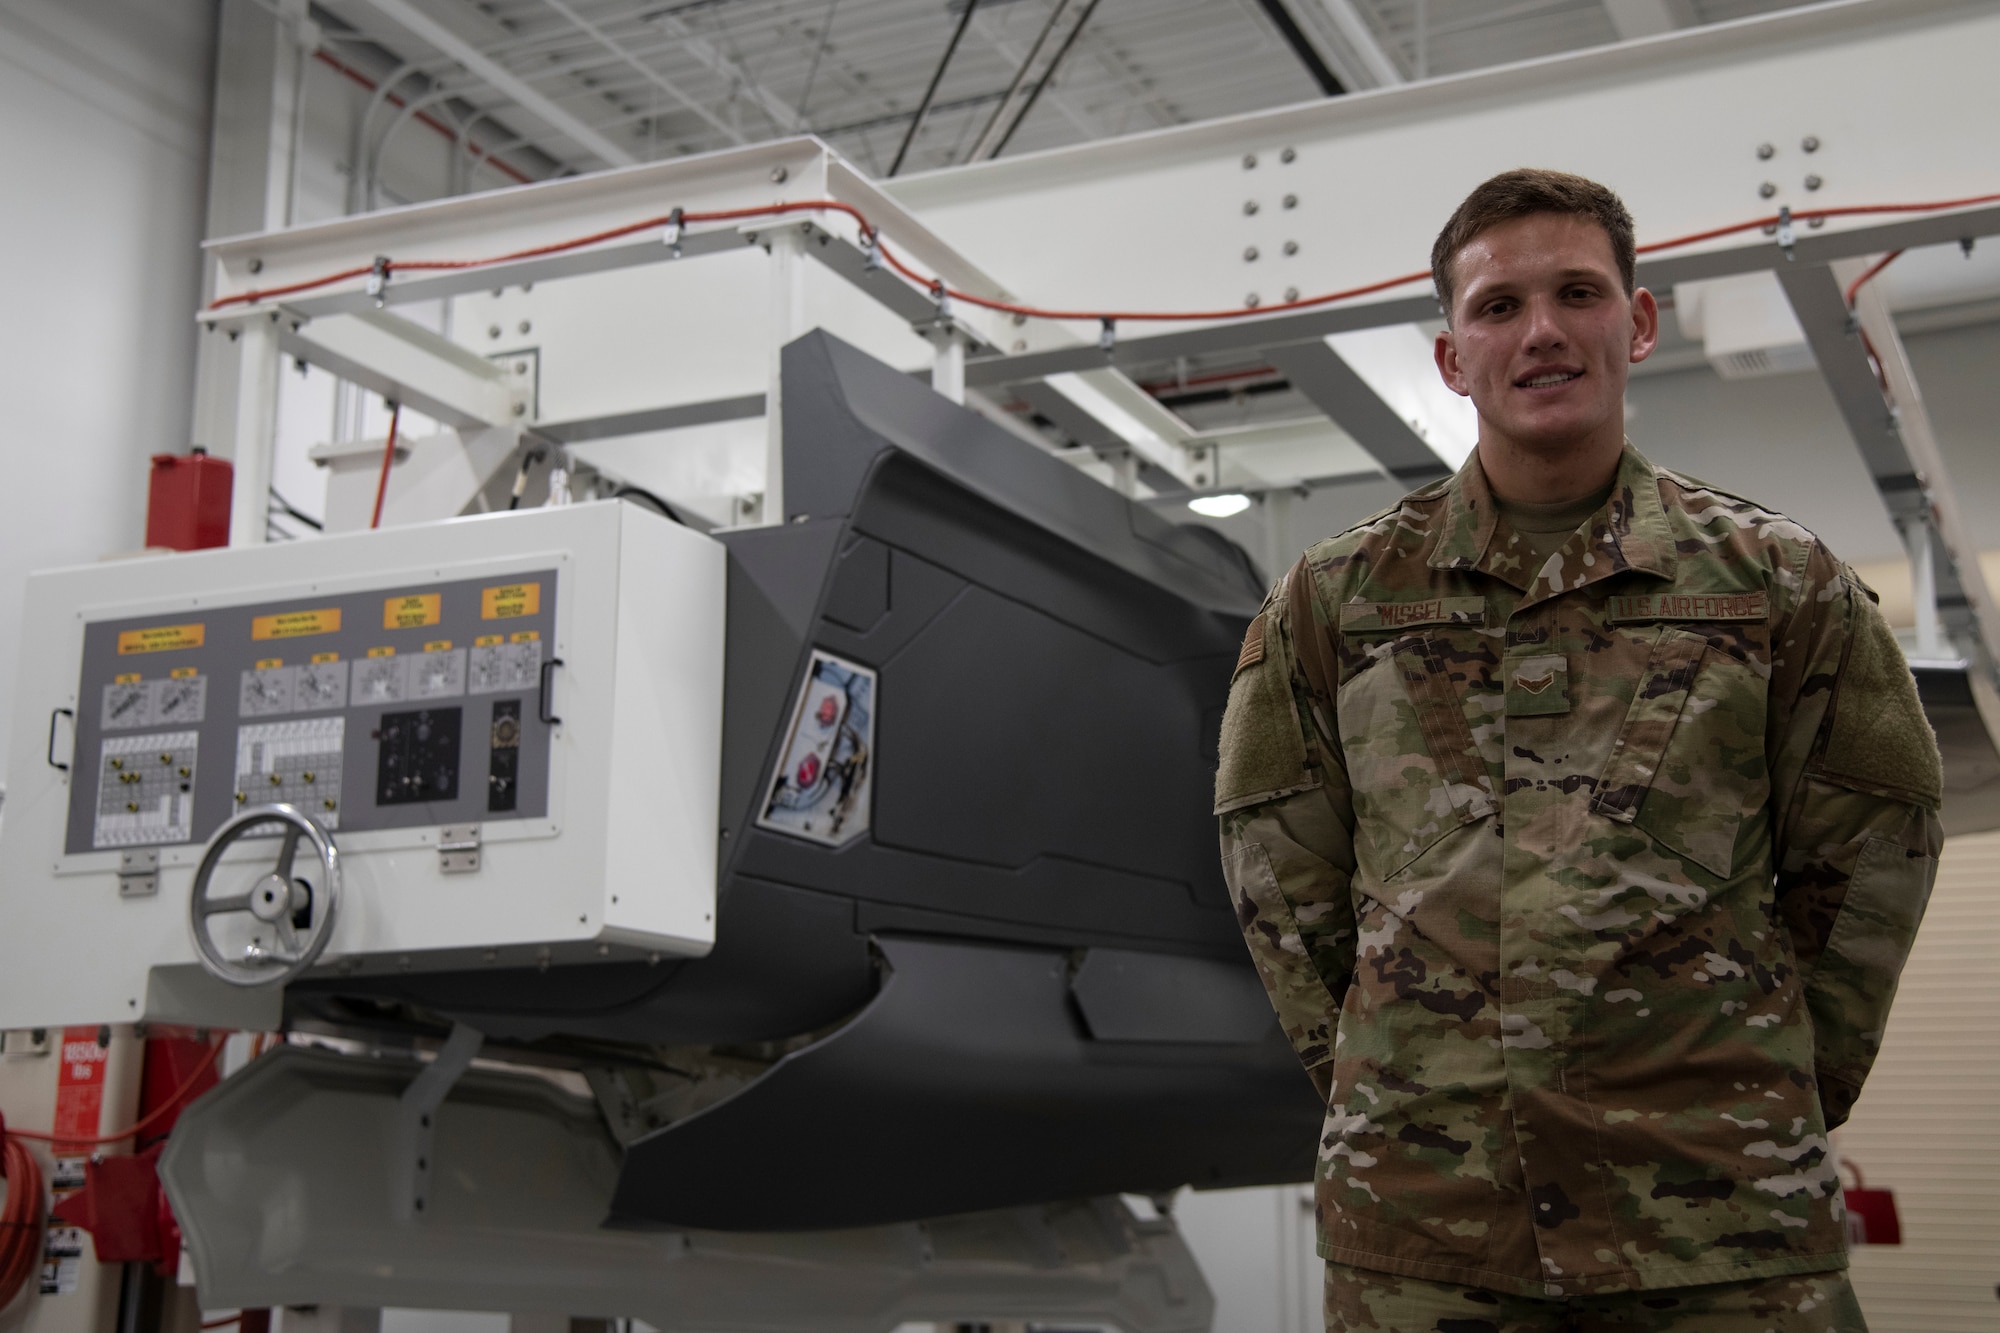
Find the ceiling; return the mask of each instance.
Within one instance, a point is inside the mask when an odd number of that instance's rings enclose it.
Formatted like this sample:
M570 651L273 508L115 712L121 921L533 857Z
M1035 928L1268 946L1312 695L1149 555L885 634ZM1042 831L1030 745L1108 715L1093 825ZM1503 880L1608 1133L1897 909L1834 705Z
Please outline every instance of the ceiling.
M342 0L318 0L312 8L333 52L380 77L399 66L447 121L478 121L482 140L521 173L535 178L740 145L801 132L815 133L878 178L1228 116L1394 82L1435 77L1799 6L1799 0L977 0L969 14L961 0Z

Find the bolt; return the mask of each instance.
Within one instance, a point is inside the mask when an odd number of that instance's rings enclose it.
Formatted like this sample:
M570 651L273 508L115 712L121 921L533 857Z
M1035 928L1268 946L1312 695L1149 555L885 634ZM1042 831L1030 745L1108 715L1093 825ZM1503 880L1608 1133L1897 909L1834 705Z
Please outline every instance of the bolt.
M1255 262L1259 257L1259 249L1253 245L1244 249L1243 256L1245 262Z
M1805 189L1809 191L1817 191L1824 183L1821 177L1815 174L1810 174L1804 178Z
M1027 351L1027 345L1025 340L1017 339L1012 342L1010 350L1014 353L1020 353Z
M516 375L523 375L527 373L528 365L525 361L517 361L514 365L513 370Z
M780 165L772 169L770 173L770 180L774 183L784 183L788 178L789 172L787 167Z
M1296 160L1297 154L1295 148L1287 146L1281 151L1280 158L1282 163L1289 164Z
M1243 206L1243 211L1246 216L1253 216L1259 212L1260 207L1257 201L1253 199L1245 202Z
M1246 308L1255 308L1259 306L1261 302L1259 294L1255 292L1251 292L1246 295L1244 302Z
M248 264L248 270L252 275L262 273L264 266L263 261L259 258L252 258Z
M1808 135L1802 140L1801 147L1803 151L1810 154L1817 151L1821 145L1820 139L1815 135Z
M1283 246L1283 253L1287 256L1291 256L1297 254L1299 247L1298 243L1294 240L1287 240Z
M1775 146L1767 142L1759 145L1756 151L1757 157L1761 160L1770 160L1776 153Z
M498 339L501 335L502 331L499 325L495 324L490 326L488 331L490 339Z
M1778 192L1778 188L1774 183L1768 181L1761 183L1758 189L1759 196L1766 199L1773 197Z
M1283 197L1282 206L1286 209L1292 209L1296 207L1298 203L1298 197L1294 194L1288 194Z
M1825 217L1821 216L1816 216L1808 219L1808 226L1813 229L1818 229L1824 226L1826 221Z
M513 415L518 417L525 416L527 408L525 403L521 402L515 402L512 408Z
M518 330L520 334L525 335L529 334L531 330L531 325L530 321L524 320L518 324Z
M1242 165L1245 170L1253 169L1258 165L1258 160L1255 153L1246 153L1242 160Z
M1013 324L1017 327L1022 326L1026 323L1027 315L1020 313L1016 313L1011 316Z
M1297 301L1300 296L1300 291L1296 286L1286 287L1284 294L1284 300L1288 303Z

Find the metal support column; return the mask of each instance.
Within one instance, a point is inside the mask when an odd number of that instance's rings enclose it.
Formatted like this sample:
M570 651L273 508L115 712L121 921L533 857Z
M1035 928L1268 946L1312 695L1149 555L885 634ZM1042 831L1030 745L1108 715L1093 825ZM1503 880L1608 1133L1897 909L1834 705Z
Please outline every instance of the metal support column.
M926 334L935 350L931 379L932 388L956 404L963 405L965 401L965 363L967 347L965 338L946 323Z
M246 319L237 332L239 371L230 451L234 469L229 543L233 546L257 545L266 542L276 423L280 357L279 332L275 314Z
M782 524L786 519L783 468L783 406L781 367L783 347L805 332L803 235L798 224L770 228L762 237L771 257L769 369L766 396L766 470L760 522L764 525Z

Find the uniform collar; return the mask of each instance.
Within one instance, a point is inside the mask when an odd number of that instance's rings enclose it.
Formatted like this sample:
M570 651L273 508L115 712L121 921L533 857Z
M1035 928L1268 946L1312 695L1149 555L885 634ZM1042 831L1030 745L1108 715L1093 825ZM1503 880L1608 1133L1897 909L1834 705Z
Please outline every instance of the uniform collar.
M1588 523L1588 539L1576 535L1539 571L1527 572L1494 536L1500 525L1499 509L1475 450L1446 487L1438 538L1427 563L1438 569L1478 570L1526 592L1522 606L1630 570L1672 579L1675 560L1675 546L1660 498L1657 468L1626 441L1610 496Z

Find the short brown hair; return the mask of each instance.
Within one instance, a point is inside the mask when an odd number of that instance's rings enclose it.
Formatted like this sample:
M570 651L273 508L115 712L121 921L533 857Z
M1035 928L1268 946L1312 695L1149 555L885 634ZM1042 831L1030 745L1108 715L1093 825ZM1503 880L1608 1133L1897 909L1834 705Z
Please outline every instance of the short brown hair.
M1448 322L1451 316L1456 287L1451 265L1459 252L1487 230L1518 218L1545 213L1581 216L1598 224L1608 236L1627 297L1634 292L1636 259L1632 216L1617 195L1603 185L1577 175L1544 169L1521 168L1501 173L1480 184L1460 204L1437 237L1431 252L1432 275Z

